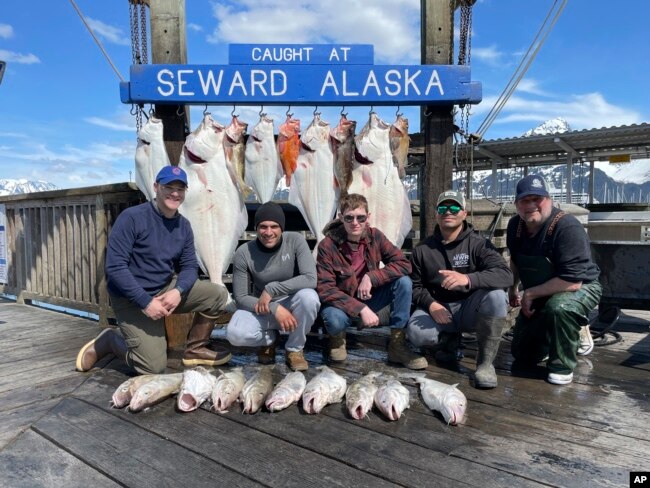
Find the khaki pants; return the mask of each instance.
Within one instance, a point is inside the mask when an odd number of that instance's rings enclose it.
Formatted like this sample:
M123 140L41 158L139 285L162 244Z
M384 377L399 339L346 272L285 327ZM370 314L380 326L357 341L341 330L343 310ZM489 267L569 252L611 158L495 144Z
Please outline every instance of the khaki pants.
M126 359L127 364L141 374L159 374L165 371L167 364L167 343L163 319L153 320L146 316L140 308L124 297L111 297L112 306L128 348ZM226 304L228 296L228 292L224 286L205 281L197 280L193 286L186 294L174 312L176 314L194 312L201 312L209 316L217 316ZM175 287L176 280L174 279L157 294L161 294Z

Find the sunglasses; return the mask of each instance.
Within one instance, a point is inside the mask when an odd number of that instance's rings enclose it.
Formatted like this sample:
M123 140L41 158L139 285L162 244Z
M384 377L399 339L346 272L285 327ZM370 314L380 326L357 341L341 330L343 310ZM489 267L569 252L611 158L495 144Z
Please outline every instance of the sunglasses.
M355 219L360 223L365 223L367 219L367 215L347 215L343 216L343 221L346 223L352 223Z
M443 215L448 211L453 215L457 215L462 209L463 208L457 205L439 205L437 208L437 212L439 215Z

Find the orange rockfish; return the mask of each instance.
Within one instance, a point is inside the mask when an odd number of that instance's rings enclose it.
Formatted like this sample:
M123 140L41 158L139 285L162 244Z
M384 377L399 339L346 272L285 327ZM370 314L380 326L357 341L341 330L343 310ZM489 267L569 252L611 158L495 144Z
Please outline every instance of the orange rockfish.
M285 123L279 126L279 130L277 142L278 153L286 176L286 183L289 187L291 182L291 177L297 166L297 162L300 149L300 120L293 118L288 114Z

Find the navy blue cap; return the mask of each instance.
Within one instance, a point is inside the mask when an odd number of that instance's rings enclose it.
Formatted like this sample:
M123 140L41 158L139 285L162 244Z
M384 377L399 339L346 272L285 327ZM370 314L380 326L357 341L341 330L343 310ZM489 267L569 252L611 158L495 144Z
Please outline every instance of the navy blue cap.
M528 196L533 195L545 197L549 197L549 194L545 180L540 175L528 175L520 180L517 184L515 201Z
M176 166L164 166L159 172L156 177L156 182L160 184L166 185L173 181L178 181L182 182L186 186L188 186L187 176L184 170Z

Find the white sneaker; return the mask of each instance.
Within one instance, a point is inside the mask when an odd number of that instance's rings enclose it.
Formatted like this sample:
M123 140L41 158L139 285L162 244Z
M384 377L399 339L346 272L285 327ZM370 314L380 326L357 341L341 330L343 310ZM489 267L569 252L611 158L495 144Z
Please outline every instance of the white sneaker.
M573 372L567 374L553 373L548 373L548 382L553 384L560 385L571 384L573 377Z
M578 347L577 354L583 356L589 355L592 351L594 347L594 342L592 336L590 332L589 325L585 325L587 326L581 327L580 334L580 346Z

